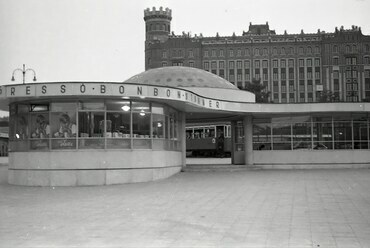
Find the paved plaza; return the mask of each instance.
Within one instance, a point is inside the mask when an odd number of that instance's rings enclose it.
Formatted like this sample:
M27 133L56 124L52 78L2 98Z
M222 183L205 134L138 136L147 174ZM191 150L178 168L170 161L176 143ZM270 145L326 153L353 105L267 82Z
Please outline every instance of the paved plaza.
M304 247L348 248L357 247L370 247L370 169L349 170L336 170L248 170L229 172L187 172L178 174L168 179L154 182L111 186L77 187L23 187L4 184L0 185L0 248L27 247L172 247Z

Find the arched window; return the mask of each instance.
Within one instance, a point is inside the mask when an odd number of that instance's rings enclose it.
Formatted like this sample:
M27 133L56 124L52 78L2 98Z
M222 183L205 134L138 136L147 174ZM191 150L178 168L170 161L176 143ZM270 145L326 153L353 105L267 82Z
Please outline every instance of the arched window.
M347 52L345 53L350 53L351 51L350 45L346 45L345 51Z
M310 54L312 53L312 48L309 46L307 49L307 53Z
M250 52L248 48L246 48L245 51L245 56L249 56L250 54Z
M254 53L254 55L259 55L259 48L255 48Z
M281 49L281 54L285 55L285 48L283 46Z
M276 55L277 55L277 48L275 46L273 49L273 54Z
M336 53L338 52L338 46L337 45L333 45L333 52Z
M289 52L290 54L294 54L294 48L292 47L289 48L290 51Z
M268 52L267 48L264 48L263 51L263 55L267 55L268 53Z
M304 52L304 48L303 47L299 47L299 54L303 54Z

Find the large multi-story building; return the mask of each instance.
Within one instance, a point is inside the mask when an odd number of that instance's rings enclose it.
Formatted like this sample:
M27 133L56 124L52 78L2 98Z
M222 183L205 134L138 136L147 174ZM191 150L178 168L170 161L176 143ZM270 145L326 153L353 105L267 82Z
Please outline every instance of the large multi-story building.
M300 34L278 34L269 28L269 24L255 25L250 23L249 30L241 35L223 36L204 37L200 34L193 36L184 32L180 35L175 35L171 30L171 24L172 14L170 9L144 9L144 18L146 26L145 57L145 70L167 66L186 66L200 68L218 75L226 79L240 88L244 87L246 83L256 79L265 85L270 94L270 101L277 103L318 102L323 95L330 95L335 96L335 101L370 101L370 36L362 34L360 27L354 26L350 29L338 28L332 34L319 30L315 33L306 33L302 30Z

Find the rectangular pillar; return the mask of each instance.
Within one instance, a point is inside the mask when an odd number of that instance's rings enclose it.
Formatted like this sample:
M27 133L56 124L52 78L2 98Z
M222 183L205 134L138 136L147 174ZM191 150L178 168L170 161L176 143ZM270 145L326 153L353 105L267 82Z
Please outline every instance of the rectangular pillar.
M254 162L253 155L253 125L252 116L250 115L246 116L245 116L243 120L244 138L244 157L245 165L249 166L253 166Z
M184 170L186 166L186 117L185 112L181 112L180 115L181 118L180 123L181 123L180 126L181 129L180 130L181 146L182 158L182 170Z

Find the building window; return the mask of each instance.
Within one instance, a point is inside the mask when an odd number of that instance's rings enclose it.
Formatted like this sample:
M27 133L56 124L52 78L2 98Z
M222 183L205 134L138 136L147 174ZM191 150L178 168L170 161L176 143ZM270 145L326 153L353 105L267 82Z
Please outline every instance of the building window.
M260 61L259 60L255 60L255 68L260 68Z
M315 71L315 79L320 79L320 71Z
M229 68L232 69L234 68L235 64L235 62L233 61L229 61Z
M244 67L246 68L250 68L250 61L249 60L245 60L244 63Z
M224 69L224 63L225 65L224 61L219 61L219 67L220 69Z
M289 59L288 62L288 67L291 67L289 68L294 67L294 60L293 59Z
M166 67L168 65L167 62L162 62L162 67Z
M321 59L317 58L315 60L315 67L319 67L320 65L320 60Z
M286 66L286 60L281 60L280 62L280 66L283 68L287 67Z
M337 57L333 57L333 65L339 65L339 58Z
M194 57L193 50L189 50L189 52L188 56L191 58L193 58Z
M209 70L209 62L204 62L204 68L205 70Z
M333 53L337 53L338 51L338 46L337 45L333 45Z
M350 53L350 46L348 45L346 45L345 50L346 53Z
M194 67L194 62L193 61L189 61L189 67Z
M183 50L178 50L178 57L183 57Z
M234 56L234 50L229 50L229 56L232 57Z
M289 49L289 54L294 54L294 49L295 48L291 47Z
M241 69L242 67L242 61L237 61L237 69Z
M277 48L275 46L273 49L273 55L277 55Z
M162 51L162 58L167 58L167 51Z
M216 69L217 68L217 64L216 61L212 61L211 64L211 69Z
M255 48L254 53L255 56L258 56L259 54L259 49L257 48Z
M309 46L307 49L307 53L310 54L312 53L312 48Z
M285 48L283 46L281 49L281 54L284 55L285 55L286 51L285 53Z
M299 67L304 67L304 59L299 59Z
M213 49L211 52L211 56L214 57L216 57L216 50Z
M307 62L307 67L312 67L312 59L308 59L306 60Z
M238 57L242 56L242 53L240 49L237 50L237 55Z
M209 56L209 52L210 51L206 50L204 52L204 57L208 57Z
M268 52L267 48L264 48L263 51L263 55L267 55L268 53Z
M277 68L278 66L278 60L273 60L273 68Z
M316 54L320 53L320 47L318 46L315 47L315 52Z
M249 56L250 54L250 52L248 48L246 48L245 51L245 56Z
M304 54L304 48L303 47L299 47L299 54Z
M263 68L267 68L268 66L268 61L267 60L263 60L262 62L262 66Z
M369 58L370 57L366 56L364 58L364 64L367 65L369 64Z
M224 57L224 50L221 49L219 52L219 56L222 57Z

